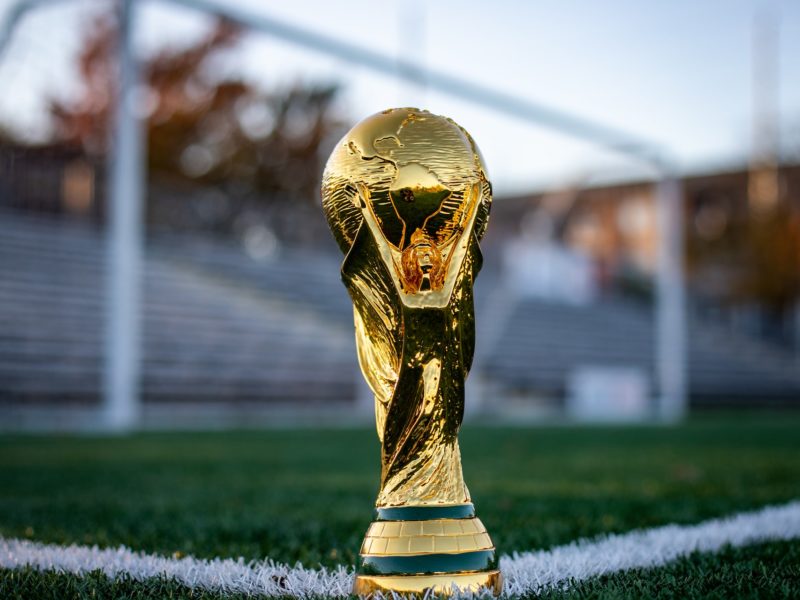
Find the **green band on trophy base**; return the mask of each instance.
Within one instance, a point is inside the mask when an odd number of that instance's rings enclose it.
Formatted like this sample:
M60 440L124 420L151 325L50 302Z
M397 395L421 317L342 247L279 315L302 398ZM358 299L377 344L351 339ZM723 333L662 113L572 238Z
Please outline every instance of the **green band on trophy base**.
M475 517L475 512L474 505L470 503L450 506L419 506L385 507L377 508L375 512L375 519L381 521L408 521L439 519L463 519Z
M474 572L484 570L495 569L497 565L494 549L454 554L426 554L403 556L361 556L359 572L370 575L392 575L413 573L418 574L430 574L456 572Z

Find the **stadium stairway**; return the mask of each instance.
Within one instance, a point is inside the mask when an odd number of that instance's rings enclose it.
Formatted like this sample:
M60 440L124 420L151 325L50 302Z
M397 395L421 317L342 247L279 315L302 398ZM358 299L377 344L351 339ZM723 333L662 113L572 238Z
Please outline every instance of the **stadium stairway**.
M351 326L344 325L346 317L352 318L346 293L339 282L337 265L320 265L321 258L299 254L288 259L256 263L225 243L205 252L173 240L162 243L157 239L148 244L144 266L142 389L144 403L241 403L292 404L301 399L303 406L349 402L355 397L357 370ZM0 404L32 405L54 403L94 404L100 400L103 349L105 246L102 234L84 225L5 213L0 216ZM256 287L236 285L238 262L250 267L249 276L260 283ZM337 304L343 315L332 319L329 314ZM210 268L203 261L217 261Z
M512 303L481 360L480 375L503 393L519 393L526 390L536 390L538 394L560 397L565 394L569 373L580 367L635 367L645 372L651 382L655 382L654 337L655 321L650 311L624 301L616 300L601 301L588 305L572 305L530 298ZM688 348L688 373L692 407L777 406L800 406L800 361L769 345L693 320L689 325Z
M283 249L267 260L253 260L235 243L172 234L150 236L144 263L142 390L145 406L182 406L198 412L203 406L275 407L306 408L321 415L355 405L368 416L354 347L351 303L339 278L340 256ZM100 400L103 352L105 245L102 233L86 225L3 211L0 215L0 407L95 406ZM570 372L578 366L639 366L654 380L654 321L646 309L617 300L577 306L514 297L501 291L497 270L488 265L475 284L478 341L472 380L489 382L491 393L562 398ZM797 405L800 394L800 368L798 361L760 343L693 322L690 327L689 388L694 406Z

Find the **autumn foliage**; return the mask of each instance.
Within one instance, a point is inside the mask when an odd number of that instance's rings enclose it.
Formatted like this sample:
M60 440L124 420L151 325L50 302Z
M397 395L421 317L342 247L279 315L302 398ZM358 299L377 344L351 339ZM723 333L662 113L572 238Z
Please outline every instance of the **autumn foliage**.
M161 213L159 203L200 203L210 189L224 200L215 212L213 228L229 229L242 211L300 203L310 205L316 200L325 147L342 129L332 110L337 88L331 85L296 86L286 89L265 91L238 77L220 74L213 60L236 47L244 33L229 22L220 19L203 38L185 48L165 48L144 59L140 67L142 88L137 95L137 108L146 124L149 215L151 221ZM116 96L116 21L111 15L100 16L87 30L79 57L80 91L76 99L50 101L50 112L57 141L80 145L88 155L100 159L107 153Z

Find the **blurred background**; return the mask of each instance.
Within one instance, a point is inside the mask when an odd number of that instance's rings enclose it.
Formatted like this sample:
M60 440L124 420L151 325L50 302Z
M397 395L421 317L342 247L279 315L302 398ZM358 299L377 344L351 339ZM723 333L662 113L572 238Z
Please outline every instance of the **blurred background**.
M318 203L321 174L332 147L356 121L390 106L418 106L452 118L472 133L486 159L495 197L476 294L477 351L468 383L468 417L491 421L675 421L694 410L800 408L800 61L800 5L787 1L543 3L398 0L380 4L366 1L265 3L254 1L0 0L0 429L112 429L370 422L374 406L356 363L351 304L338 275L341 260Z

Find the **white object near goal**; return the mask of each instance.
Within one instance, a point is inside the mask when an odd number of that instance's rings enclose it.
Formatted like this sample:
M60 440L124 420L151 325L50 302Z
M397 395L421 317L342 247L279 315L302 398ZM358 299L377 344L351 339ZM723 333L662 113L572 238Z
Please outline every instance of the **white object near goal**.
M568 417L583 422L625 422L645 420L650 417L649 386L648 377L642 369L625 367L583 366L573 370L568 379L566 406Z

